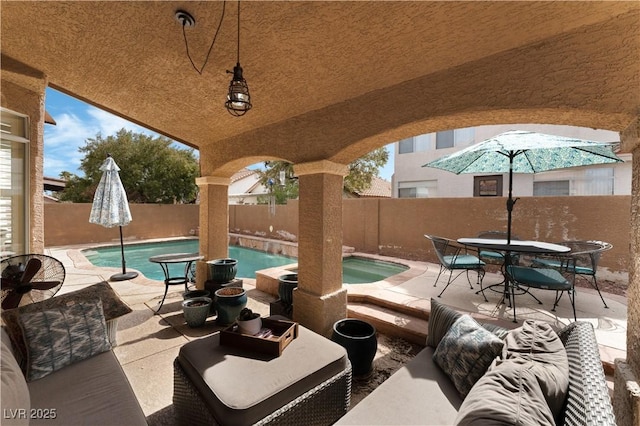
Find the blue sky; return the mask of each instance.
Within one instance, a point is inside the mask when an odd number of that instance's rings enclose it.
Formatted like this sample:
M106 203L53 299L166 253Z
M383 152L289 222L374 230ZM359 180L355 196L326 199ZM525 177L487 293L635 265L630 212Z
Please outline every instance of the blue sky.
M121 118L52 89L48 88L46 92L45 107L56 122L55 126L47 124L44 129L44 176L57 178L63 170L76 174L81 174L78 168L84 155L78 151L79 147L84 146L87 139L94 138L99 133L104 137L113 135L122 128L136 132L156 136L157 134L142 127ZM387 145L390 155L389 160L380 173L381 177L390 181L393 173L393 145Z

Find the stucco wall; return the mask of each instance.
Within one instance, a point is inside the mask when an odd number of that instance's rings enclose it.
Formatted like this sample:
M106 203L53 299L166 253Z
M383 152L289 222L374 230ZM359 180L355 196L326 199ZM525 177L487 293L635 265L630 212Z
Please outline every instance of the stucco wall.
M91 204L74 204L66 203L50 204L46 203L44 207L45 227L44 237L46 246L59 246L119 241L119 234L118 227L106 228L99 225L89 223ZM198 205L192 205L131 204L132 223L123 228L123 237L125 241L184 236L190 235L190 231L196 229L198 225Z
M436 261L430 245L423 235L427 233L453 238L472 236L483 230L506 230L507 215L504 198L433 198L426 199L343 199L343 244L360 251L420 260ZM601 265L613 272L627 272L629 260L631 196L603 196L599 197L524 197L516 203L513 214L513 233L521 238L548 241L558 241L572 239L596 239L612 243L614 248L602 257ZM119 237L117 228L109 229L87 223L91 204L45 204L45 244L51 246L117 241ZM186 236L198 225L198 205L151 205L131 204L133 222L123 229L125 240ZM231 232L295 241L298 235L298 201L291 201L286 205L277 205L272 215L266 205L229 205L229 228Z

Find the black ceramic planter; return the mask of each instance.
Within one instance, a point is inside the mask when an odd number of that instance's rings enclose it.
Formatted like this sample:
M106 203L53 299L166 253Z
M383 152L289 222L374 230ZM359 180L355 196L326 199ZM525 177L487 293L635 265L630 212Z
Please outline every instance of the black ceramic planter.
M354 376L361 376L370 373L372 368L372 362L375 356L377 349L377 342L376 331L374 326L362 320L348 318L337 321L334 325L331 340L343 346L347 351L348 357L352 365L352 372Z
M298 276L295 272L290 274L281 275L278 279L279 283L278 290L278 295L280 299L285 305L289 306L293 306L293 291L298 285Z

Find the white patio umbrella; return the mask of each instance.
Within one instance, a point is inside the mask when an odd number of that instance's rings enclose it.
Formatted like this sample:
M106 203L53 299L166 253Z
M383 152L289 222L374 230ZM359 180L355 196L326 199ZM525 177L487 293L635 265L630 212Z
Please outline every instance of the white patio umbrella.
M129 207L126 193L119 176L119 168L112 157L109 154L100 168L103 173L95 193L89 220L89 222L109 228L118 226L120 233L121 254L122 258L122 273L111 276L111 281L120 281L132 279L138 276L138 272L127 272L124 251L122 227L127 225L131 222L132 218Z
M507 238L509 244L511 240L511 219L513 207L517 200L512 198L512 187L513 173L534 173L558 169L581 166L620 162L624 161L614 154L611 143L604 143L526 131L508 131L461 150L428 163L422 166L437 168L458 174L463 173L509 173L509 180L508 197L506 205L508 213Z

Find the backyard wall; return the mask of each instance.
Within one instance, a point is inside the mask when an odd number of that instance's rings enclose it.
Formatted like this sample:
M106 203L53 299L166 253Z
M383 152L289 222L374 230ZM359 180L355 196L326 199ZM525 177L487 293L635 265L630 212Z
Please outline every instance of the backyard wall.
M119 227L109 228L89 223L91 204L60 203L50 204L44 204L45 218L44 234L46 247L84 244L89 243L119 242ZM184 236L189 236L191 231L197 229L199 217L197 205L136 204L130 204L132 222L123 228L123 237L125 241Z
M345 199L343 203L343 243L360 251L416 260L437 261L425 234L432 234L455 239L472 236L483 230L506 230L507 215L504 198L432 198L428 199ZM631 196L574 197L524 197L516 203L513 213L513 234L521 238L553 242L572 239L589 239L602 240L612 243L614 248L603 256L600 265L614 272L626 272L629 260ZM45 245L52 246L118 241L119 236L117 228L110 229L87 223L91 204L45 204ZM125 240L188 236L198 223L198 205L157 205L131 204L133 222L123 229ZM277 205L273 214L267 205L229 205L229 228L231 232L292 241L298 238L298 202L294 200L285 205Z

